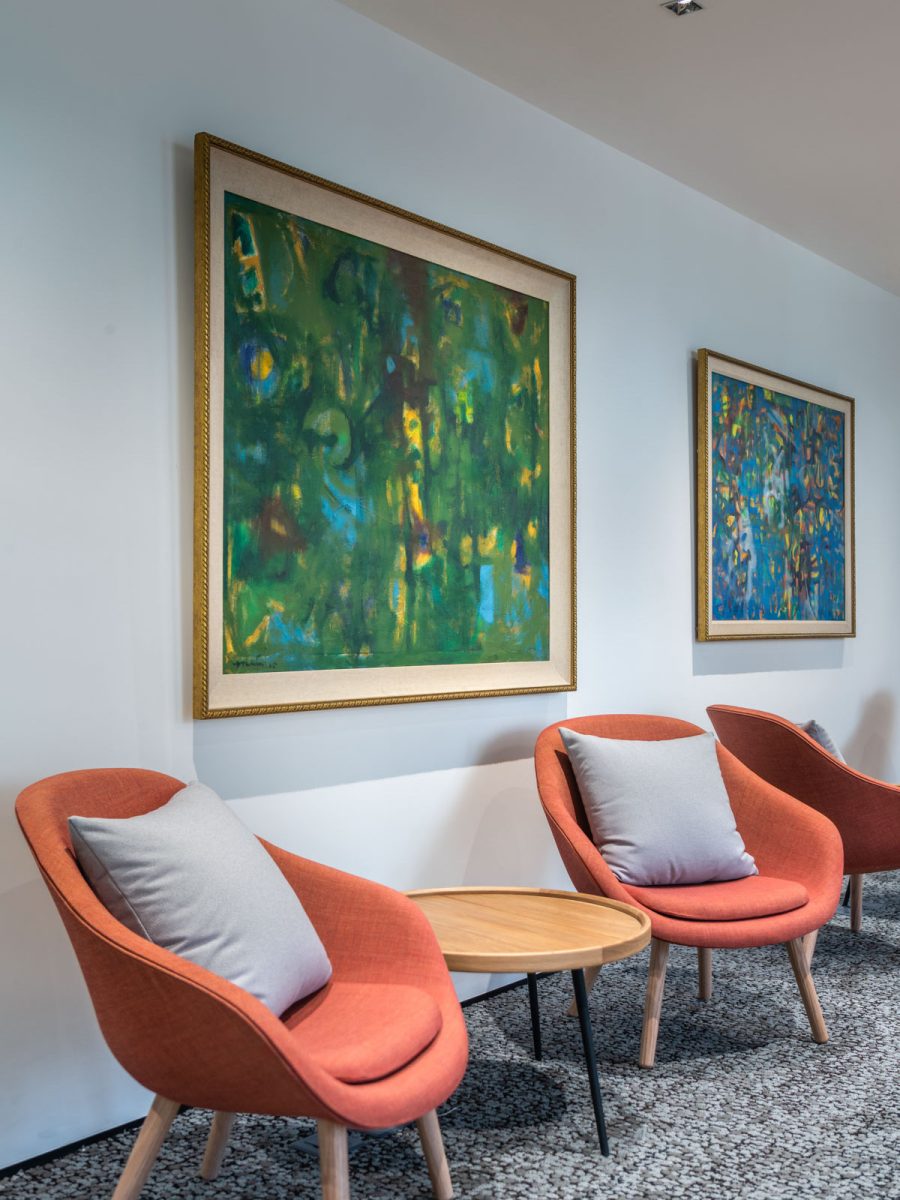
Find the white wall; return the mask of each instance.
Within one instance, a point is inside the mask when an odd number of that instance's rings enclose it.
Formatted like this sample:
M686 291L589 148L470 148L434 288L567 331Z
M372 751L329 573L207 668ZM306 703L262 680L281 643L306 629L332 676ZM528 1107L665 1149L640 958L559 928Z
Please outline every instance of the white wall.
M257 796L231 802L240 817L263 837L300 855L339 866L345 870L404 890L460 885L528 886L536 881L547 887L572 888L535 795L533 758L402 776L386 781L369 781L307 790L296 796ZM461 998L477 995L513 977L459 974L454 978Z
M12 820L12 798L25 783L60 769L130 763L205 778L235 799L251 824L308 853L399 885L497 878L555 882L559 874L530 786L525 759L538 729L568 712L654 710L702 720L705 703L729 699L824 721L860 766L898 778L896 719L900 567L892 549L900 489L895 460L900 430L900 301L398 38L329 0L160 0L144 5L108 0L6 0L0 52L3 427L0 442L3 668L0 773L0 1165L136 1116L145 1100L102 1049L72 955ZM580 691L575 696L466 702L191 724L189 720L191 437L191 144L201 128L578 273ZM702 344L857 397L859 633L855 641L697 646L693 641L691 351Z

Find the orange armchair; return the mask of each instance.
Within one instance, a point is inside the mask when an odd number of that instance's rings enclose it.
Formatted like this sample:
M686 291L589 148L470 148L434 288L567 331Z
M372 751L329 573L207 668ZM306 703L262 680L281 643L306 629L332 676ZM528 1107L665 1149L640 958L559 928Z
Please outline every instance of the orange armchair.
M467 1037L461 1010L432 929L417 906L395 891L295 856L263 842L301 900L326 947L334 969L328 985L278 1018L249 992L129 931L106 910L82 876L72 851L66 820L72 814L123 818L157 809L183 786L178 780L151 771L123 770L76 771L42 780L23 791L16 803L17 817L74 945L104 1037L121 1065L156 1096L115 1191L114 1200L137 1198L181 1103L215 1110L201 1173L209 1180L218 1174L235 1112L316 1118L324 1200L349 1198L347 1128L376 1129L417 1121L435 1197L446 1200L453 1195L436 1109L458 1086L467 1063Z
M851 927L856 933L861 929L863 881L864 874L900 869L900 787L872 779L838 760L793 723L772 713L715 704L707 710L720 741L756 774L829 818L838 828L844 844L844 871L850 875Z
M558 729L561 725L578 732L605 737L650 741L702 734L701 728L679 719L649 716L613 715L576 718L556 723L541 732L534 751L539 797L574 888L636 905L650 915L653 937L639 1061L646 1068L654 1065L669 946L674 944L698 948L701 1000L710 998L712 986L712 950L755 947L785 942L814 1039L824 1043L829 1038L808 965L815 933L836 912L842 877L842 850L839 834L830 821L757 777L721 745L717 749L719 764L739 830L750 853L755 857L760 874L744 880L677 887L638 887L622 884L608 867L592 838L574 774Z

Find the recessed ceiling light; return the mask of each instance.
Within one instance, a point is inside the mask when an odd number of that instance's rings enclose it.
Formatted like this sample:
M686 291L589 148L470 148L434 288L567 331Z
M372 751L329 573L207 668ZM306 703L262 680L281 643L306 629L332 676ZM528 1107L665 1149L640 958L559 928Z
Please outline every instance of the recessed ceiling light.
M671 11L674 15L679 16L702 10L703 6L696 0L667 0L661 6Z

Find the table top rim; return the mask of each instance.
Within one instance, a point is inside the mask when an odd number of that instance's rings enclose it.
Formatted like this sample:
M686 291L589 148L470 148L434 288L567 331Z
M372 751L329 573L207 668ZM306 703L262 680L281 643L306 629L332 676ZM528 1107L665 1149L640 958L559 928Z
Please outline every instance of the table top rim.
M580 945L570 944L564 947L543 947L511 949L499 945L489 948L472 944L451 946L442 941L442 950L450 970L551 970L580 965L596 965L629 956L647 944L651 937L651 923L647 913L634 905L593 894L547 888L482 886L474 886L416 889L405 894L412 900L445 899L462 901L484 895L494 897L502 896L565 901L565 908L571 905L620 913L633 921L633 929L610 941L586 942ZM511 904L506 910L499 909L495 915L502 920L505 915L514 916L515 910ZM428 918L427 905L420 905L421 910ZM486 912L484 918L486 924L490 924L491 916Z
M568 903L579 903L618 910L634 916L642 921L649 919L645 911L636 905L606 897L588 893L558 889L524 886L463 885L408 890L404 894L412 900L434 897L443 897L451 899L480 895L538 898L545 898L551 900L561 900Z

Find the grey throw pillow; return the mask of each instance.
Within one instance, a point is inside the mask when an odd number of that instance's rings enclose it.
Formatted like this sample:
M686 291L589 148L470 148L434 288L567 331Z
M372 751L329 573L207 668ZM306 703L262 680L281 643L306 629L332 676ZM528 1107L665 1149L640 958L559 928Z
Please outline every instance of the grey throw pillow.
M718 763L713 733L660 741L635 741L597 737L561 728L560 733L569 755L593 837L610 869L624 883L639 886L691 884L732 880L759 873L739 834Z
M195 782L175 794L166 804L148 813L129 818L70 817L69 826L76 857L90 884L109 911L131 930L251 992L277 1015L327 982L332 970L326 951L294 891L263 846L214 791Z
M826 729L815 720L811 719L798 726L802 730L828 752L841 762L847 762L843 756Z

